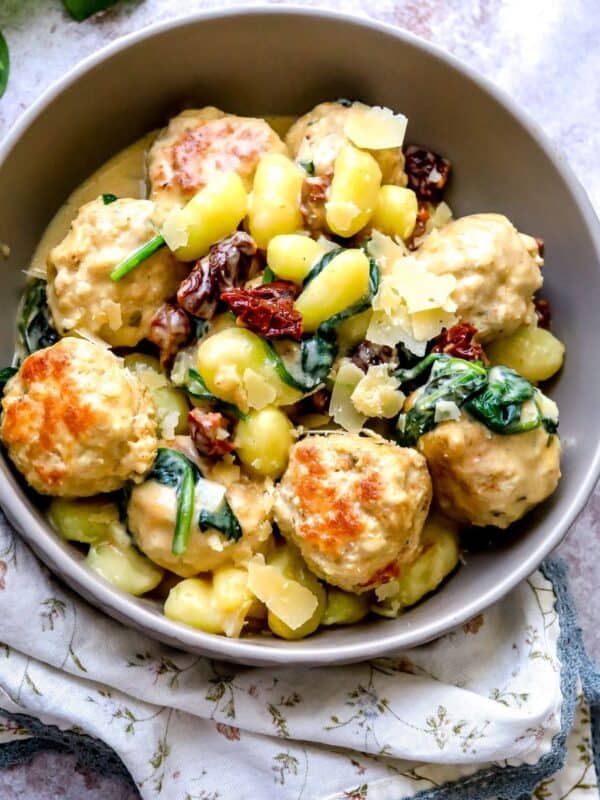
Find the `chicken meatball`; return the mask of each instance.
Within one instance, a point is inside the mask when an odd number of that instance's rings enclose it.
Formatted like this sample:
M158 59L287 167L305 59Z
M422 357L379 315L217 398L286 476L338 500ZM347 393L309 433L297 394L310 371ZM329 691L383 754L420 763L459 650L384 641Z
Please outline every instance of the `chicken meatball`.
M107 204L99 198L81 207L65 239L50 252L48 262L48 301L56 329L63 335L74 329L85 330L100 337L113 346L134 346L149 334L152 318L166 299L174 295L188 269L177 261L165 246L119 281L113 282L110 278L111 270L135 250L157 235L152 221L153 204L148 200L123 199Z
M121 361L106 349L82 339L68 337L47 348L30 355L7 385L2 403L3 414L0 426L0 435L14 464L33 488L43 494L65 497L83 497L120 489L128 480L139 481L150 468L156 455L157 444L154 406L149 392L135 375L121 365Z
M225 495L242 528L242 537L236 542L227 539L225 535L214 529L201 531L198 525L198 517L202 506L198 494L188 546L184 555L174 555L171 550L177 511L177 501L175 489L151 479L133 489L128 508L128 525L138 546L152 561L184 578L215 569L225 564L245 561L262 548L271 535L272 497L269 485L251 480L242 475L228 485Z
M541 426L527 432L508 435L495 434L478 421L464 414L458 419L438 424L433 430L420 437L417 448L426 458L433 485L434 497L441 510L458 521L477 526L492 526L505 529L554 492L560 477L560 441L558 436L550 434Z
M273 129L262 119L229 115L214 107L207 107L200 110L188 110L171 119L169 125L158 137L149 151L148 160L148 175L150 183L150 198L156 205L155 221L161 224L170 210L175 206L182 205L207 184L216 174L227 171L235 171L243 180L249 192L252 187L253 177L259 160L264 154L273 152L287 154L287 148Z
M431 501L431 483L424 458L412 449L405 449L378 439L340 432L340 434L308 436L292 447L288 467L279 486L275 502L275 519L283 535L297 545L311 570L330 583L350 592L361 593L397 577L402 566L414 560L420 550L420 536Z
M292 156L298 161L311 162L317 175L332 174L335 160L341 148L348 140L344 132L345 124L354 107L362 104L343 104L339 102L326 102L318 105L294 123L286 134L286 142ZM369 151L378 162L382 172L382 183L389 184L406 185L407 179L404 169L404 157L401 146Z
M505 216L498 214L477 214L461 218L430 234L414 256L425 268L438 275L453 275L458 283L451 297L457 305L456 313L460 321L472 323L478 329L478 339L484 343L512 333L521 326L532 324L536 319L532 295L543 284L540 268L542 262L536 242L532 237L520 234Z

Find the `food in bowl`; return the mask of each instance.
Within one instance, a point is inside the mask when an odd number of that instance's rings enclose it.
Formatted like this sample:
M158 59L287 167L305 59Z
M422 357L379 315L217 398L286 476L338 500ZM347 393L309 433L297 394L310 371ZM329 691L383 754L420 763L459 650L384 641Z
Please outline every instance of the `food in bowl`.
M301 118L244 118L212 108L186 111L114 158L74 192L50 224L34 256L20 310L14 367L5 369L0 436L13 463L42 502L57 533L84 550L88 566L121 590L162 600L167 617L209 632L234 637L259 631L297 640L325 626L355 624L371 613L393 618L433 591L459 566L462 530L506 529L553 493L561 476L557 408L537 385L560 370L565 348L549 329L549 306L536 295L542 284L543 244L497 213L480 213L456 219L443 199L451 162L422 146L405 146L406 118L387 109L343 100L322 103Z

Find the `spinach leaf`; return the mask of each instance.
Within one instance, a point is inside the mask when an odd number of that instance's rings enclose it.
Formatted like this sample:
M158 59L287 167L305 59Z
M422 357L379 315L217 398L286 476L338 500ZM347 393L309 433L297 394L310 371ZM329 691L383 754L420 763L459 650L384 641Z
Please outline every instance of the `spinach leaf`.
M299 346L293 345L292 354L293 358L282 356L281 351L276 348L281 348L281 342L275 346L272 342L265 341L267 353L278 375L283 382L304 393L310 392L323 383L332 368L338 349L335 339L320 335L319 331L311 337L304 339Z
M103 10L114 4L118 0L63 0L65 6L72 17L77 21L82 21L99 11Z
M343 248L335 248L325 253L313 266L303 281L303 287L306 287L317 275L321 273L326 266L331 262L333 258L343 252Z
M439 401L452 401L459 407L470 397L485 387L487 379L487 371L481 364L451 357L444 354L431 354L411 370L401 370L404 380L411 379L425 370L429 365L433 365L426 384L419 389L413 405L407 413L400 415L397 426L399 443L404 446L414 446L420 436L434 428L436 407Z
M18 341L25 354L29 355L58 341L59 335L51 323L47 300L46 281L35 279L27 284L21 303L20 316L17 324L18 336Z
M116 195L109 193L103 193L102 196L103 203L104 205L108 205L118 200L118 198Z
M186 552L189 541L194 510L195 490L195 485L200 476L198 469L187 457L178 451L168 448L159 448L156 459L148 478L153 479L162 484L176 489L177 509L174 533L171 550L174 555L181 555Z
M192 327L194 338L199 340L205 335L208 329L210 324L208 320L201 319L197 317L191 317L190 322Z
M311 159L310 161L298 161L299 166L304 169L305 172L311 177L315 175L315 167L314 163Z
M539 426L543 421L538 409L537 416L529 420L521 422L522 406L524 402L533 398L535 393L534 386L512 369L502 366L495 366L489 370L486 388L468 401L465 407L467 411L493 431L500 434L509 434L527 431Z
M263 273L262 280L262 284L268 284L272 283L275 279L275 275L271 268L267 266Z
M0 98L4 93L7 86L10 68L10 60L8 48L6 41L1 31L0 32Z
M183 387L186 392L193 397L214 404L224 412L232 415L239 419L246 419L247 415L236 406L234 404L224 401L217 397L209 391L200 373L193 369L188 369L188 377Z
M0 369L0 396L4 391L4 389L7 383L19 370L15 367L7 367Z
M318 330L319 334L327 336L343 321L367 309L371 304L373 299L379 288L380 279L379 270L376 263L373 259L369 258L369 281L367 294L353 305L324 321L320 326Z
M199 520L199 525L202 530L208 527L216 529L225 535L229 540L238 541L242 536L242 530L239 522L226 499L224 498L218 510L210 512L204 509L200 511Z

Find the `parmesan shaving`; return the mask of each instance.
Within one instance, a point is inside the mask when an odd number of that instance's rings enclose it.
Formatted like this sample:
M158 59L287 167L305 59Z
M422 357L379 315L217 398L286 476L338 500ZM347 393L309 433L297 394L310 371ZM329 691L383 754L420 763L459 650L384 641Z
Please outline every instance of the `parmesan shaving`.
M197 482L195 490L195 504L198 509L204 509L210 512L216 511L224 500L226 490L224 486L216 482L201 478Z
M247 367L243 374L243 381L247 396L247 402L250 407L260 410L274 402L277 394L275 387L265 380L265 378L257 372Z
M446 421L459 419L461 414L459 407L453 401L447 400L438 400L435 406L434 419L434 423L440 423Z
M330 400L329 413L335 422L346 430L352 432L358 432L363 426L367 418L358 412L352 402L351 397L356 387L364 376L364 372L348 359L343 359L339 367Z
M108 342L96 335L92 333L86 328L72 328L68 335L75 335L75 336L86 340L98 346L108 350L110 346Z
M162 227L161 233L166 243L170 250L174 251L181 247L187 246L188 240L188 229L184 217L181 213L182 208L176 207L169 212Z
M261 555L257 555L248 563L248 588L262 603L286 625L293 630L298 629L311 618L317 609L318 603L317 597L307 588L298 582L286 577L274 567L264 563L264 559Z
M377 263L380 269L381 276L384 276L390 273L397 261L410 254L404 243L395 240L379 231L374 229L367 244L367 249L369 254Z
M370 107L360 103L354 103L351 109L348 113L344 127L344 134L356 147L372 150L378 150L401 147L404 141L407 125L407 117L401 114L395 114L389 108L381 107Z
M536 390L535 401L542 415L558 425L559 419L559 410L557 404L552 400L543 394L540 390Z
M389 374L387 364L380 365L371 365L352 393L351 400L356 410L368 417L392 418L400 412L405 399L404 393L399 390L399 381Z

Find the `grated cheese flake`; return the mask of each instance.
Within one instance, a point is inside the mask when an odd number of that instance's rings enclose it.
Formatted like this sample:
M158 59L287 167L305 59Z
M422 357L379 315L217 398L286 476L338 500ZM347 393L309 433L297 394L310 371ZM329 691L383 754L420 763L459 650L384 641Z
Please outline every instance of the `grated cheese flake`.
M260 555L256 555L248 564L248 589L274 614L278 617L290 628L294 630L300 627L310 619L316 610L318 605L317 597L307 588L295 580L286 577L274 567L264 563L264 558Z
M243 381L246 392L248 405L253 408L259 410L273 403L277 394L275 387L265 380L265 378L257 372L247 367L243 374Z
M352 393L351 400L356 410L368 417L392 418L399 413L404 403L405 397L404 393L399 390L399 381L389 374L388 365L370 365L367 372L361 379Z
M361 103L354 103L348 113L344 127L344 134L356 147L373 150L402 147L407 127L407 117L402 114L395 114L391 109L384 107L370 107Z
M367 418L358 412L352 402L351 397L356 387L364 376L363 371L348 359L343 359L339 367L330 400L329 415L333 417L333 421L349 432L358 432L363 426Z
M459 408L455 402L447 400L438 400L435 406L434 418L434 422L438 423L451 420L456 420L460 418L461 413Z

